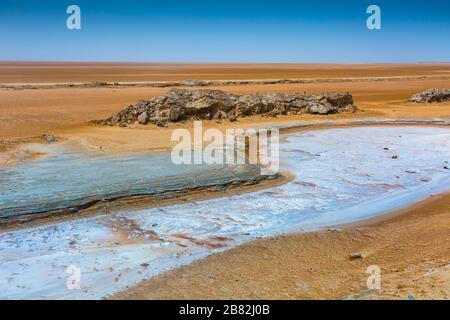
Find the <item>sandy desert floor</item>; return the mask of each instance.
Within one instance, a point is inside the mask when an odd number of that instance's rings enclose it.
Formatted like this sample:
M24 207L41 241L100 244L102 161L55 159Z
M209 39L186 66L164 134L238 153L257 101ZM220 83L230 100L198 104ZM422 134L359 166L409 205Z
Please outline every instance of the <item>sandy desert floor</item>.
M204 64L130 63L78 63L50 62L0 62L0 83L74 83L96 81L121 82L169 81L189 79L210 80L238 80L261 79L291 79L357 77L400 76L446 76L450 75L448 64L374 64L370 65L358 64L234 64Z
M450 298L450 195L444 195L427 200L412 207L376 220L335 230L303 234L297 234L256 241L159 276L115 296L113 298L291 298L394 298L406 299L409 295L419 298ZM338 124L357 119L378 118L450 118L450 103L427 105L416 105L406 101L412 94L431 88L450 88L450 64L389 65L233 65L98 64L26 63L0 63L0 83L42 83L108 81L166 81L187 79L217 80L236 79L333 78L364 77L400 77L388 80L291 84L214 86L214 88L239 93L271 91L284 92L304 92L346 91L351 92L359 109L357 113L326 116L300 115L270 119L258 117L245 118L235 123L210 121L206 125L220 128L289 123L295 121L317 122L332 119ZM136 126L132 128L104 127L87 124L89 120L104 118L141 99L146 99L165 93L169 88L124 87L115 88L100 88L0 89L0 165L12 164L18 159L26 160L42 156L39 147L44 133L51 134L77 148L87 152L109 152L116 153L147 152L171 148L170 135L174 127L188 127L192 124L173 124L166 128L151 126ZM366 292L367 267L374 264L382 268L382 290L378 292ZM358 251L363 253L363 259L349 260L349 254ZM409 76L430 76L424 79L408 79Z
M347 91L352 93L356 104L363 112L354 115L332 116L326 118L340 118L376 116L381 117L444 117L450 114L449 104L434 105L433 108L411 104L406 101L412 94L431 88L450 87L450 65L445 64L429 65L263 65L198 65L151 65L147 66L128 64L110 65L34 64L12 64L0 63L0 84L8 83L11 79L24 83L41 83L46 81L57 82L63 79L70 82L83 81L111 81L105 73L113 73L119 81L150 81L155 79L170 80L173 74L177 74L177 79L195 78L196 74L203 80L220 79L235 79L237 75L244 79L312 78L317 77L337 78L358 77L400 77L396 80L338 82L292 84L215 86L214 88L240 94L266 91L285 92L304 92L318 93L328 91ZM123 87L107 88L66 88L13 90L15 89L0 89L0 140L4 142L37 137L45 133L59 134L65 136L95 137L99 139L105 135L113 142L116 130L121 133L116 136L124 135L125 129L92 127L86 124L90 120L106 117L141 99L147 99L166 93L170 88ZM419 80L404 78L411 75L416 76L447 76L443 79L428 78ZM325 117L313 117L305 115L294 117L299 120L322 119ZM259 118L242 120L249 123L265 121ZM131 130L135 133L125 133L127 135L142 134L142 130ZM278 121L288 121L290 117L283 117ZM153 128L145 128L154 136ZM159 135L163 131L158 128Z

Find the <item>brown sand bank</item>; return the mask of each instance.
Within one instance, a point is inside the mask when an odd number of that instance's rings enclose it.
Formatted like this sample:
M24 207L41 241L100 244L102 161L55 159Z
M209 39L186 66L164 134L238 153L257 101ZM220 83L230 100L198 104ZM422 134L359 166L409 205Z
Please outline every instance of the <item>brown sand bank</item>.
M346 298L361 299L450 299L450 193L440 196L430 198L409 208L355 225L343 226L342 228L310 233L302 233L257 240L220 254L212 255L204 259L163 274L113 296L112 299L342 299ZM381 268L381 291L367 291L367 268L373 264ZM348 255L355 252L361 252L364 258L351 260Z

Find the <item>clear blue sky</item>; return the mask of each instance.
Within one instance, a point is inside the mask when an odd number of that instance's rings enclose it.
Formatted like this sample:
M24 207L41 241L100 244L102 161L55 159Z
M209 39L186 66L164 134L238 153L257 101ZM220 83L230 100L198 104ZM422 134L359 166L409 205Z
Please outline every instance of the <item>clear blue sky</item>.
M114 1L74 0L70 1L60 0L49 1L41 0L0 0L0 60L115 61L202 62L399 62L450 61L450 0L378 0L374 1L358 0L310 0L306 1L264 0L217 0L205 1L185 0L146 1L140 0ZM382 11L382 30L372 32L366 28L366 10L369 4L378 4ZM71 4L80 5L82 13L82 30L71 31L66 28L66 7Z

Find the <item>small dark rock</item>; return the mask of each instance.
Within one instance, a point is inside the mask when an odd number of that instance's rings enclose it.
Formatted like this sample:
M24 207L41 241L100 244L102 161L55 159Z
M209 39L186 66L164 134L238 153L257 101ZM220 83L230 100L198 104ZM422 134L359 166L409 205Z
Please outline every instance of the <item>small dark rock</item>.
M351 260L358 259L362 259L363 257L361 252L354 252L356 253L352 253L350 254L350 258Z
M157 121L156 124L157 126L162 127L168 127L168 125L167 121L159 120L161 121Z
M95 81L97 82L93 82L92 81L91 86L96 87L101 87L108 86L108 83L107 82Z
M57 138L51 135L46 134L42 134L44 135L42 136L44 140L48 143L52 143L57 142Z
M149 116L148 118L148 116L147 112L144 112L140 114L137 118L138 122L141 124L147 124Z

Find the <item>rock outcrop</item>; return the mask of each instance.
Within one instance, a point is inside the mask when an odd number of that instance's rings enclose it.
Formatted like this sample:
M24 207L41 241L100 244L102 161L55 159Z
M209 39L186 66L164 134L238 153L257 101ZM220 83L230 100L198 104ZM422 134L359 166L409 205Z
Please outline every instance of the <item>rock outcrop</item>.
M242 117L255 115L272 116L309 113L316 114L330 114L344 112L353 112L357 109L353 104L352 94L346 93L325 93L318 95L303 93L286 94L282 93L263 93L243 95L236 95L218 90L196 89L198 90L173 90L161 96L156 97L150 100L141 100L136 104L128 107L107 119L91 121L96 124L125 126L136 123L145 124L150 123L165 126L169 122L176 122L184 120L226 120L234 121Z
M450 89L431 89L421 93L413 95L410 99L411 102L420 103L430 103L437 102L450 101Z

